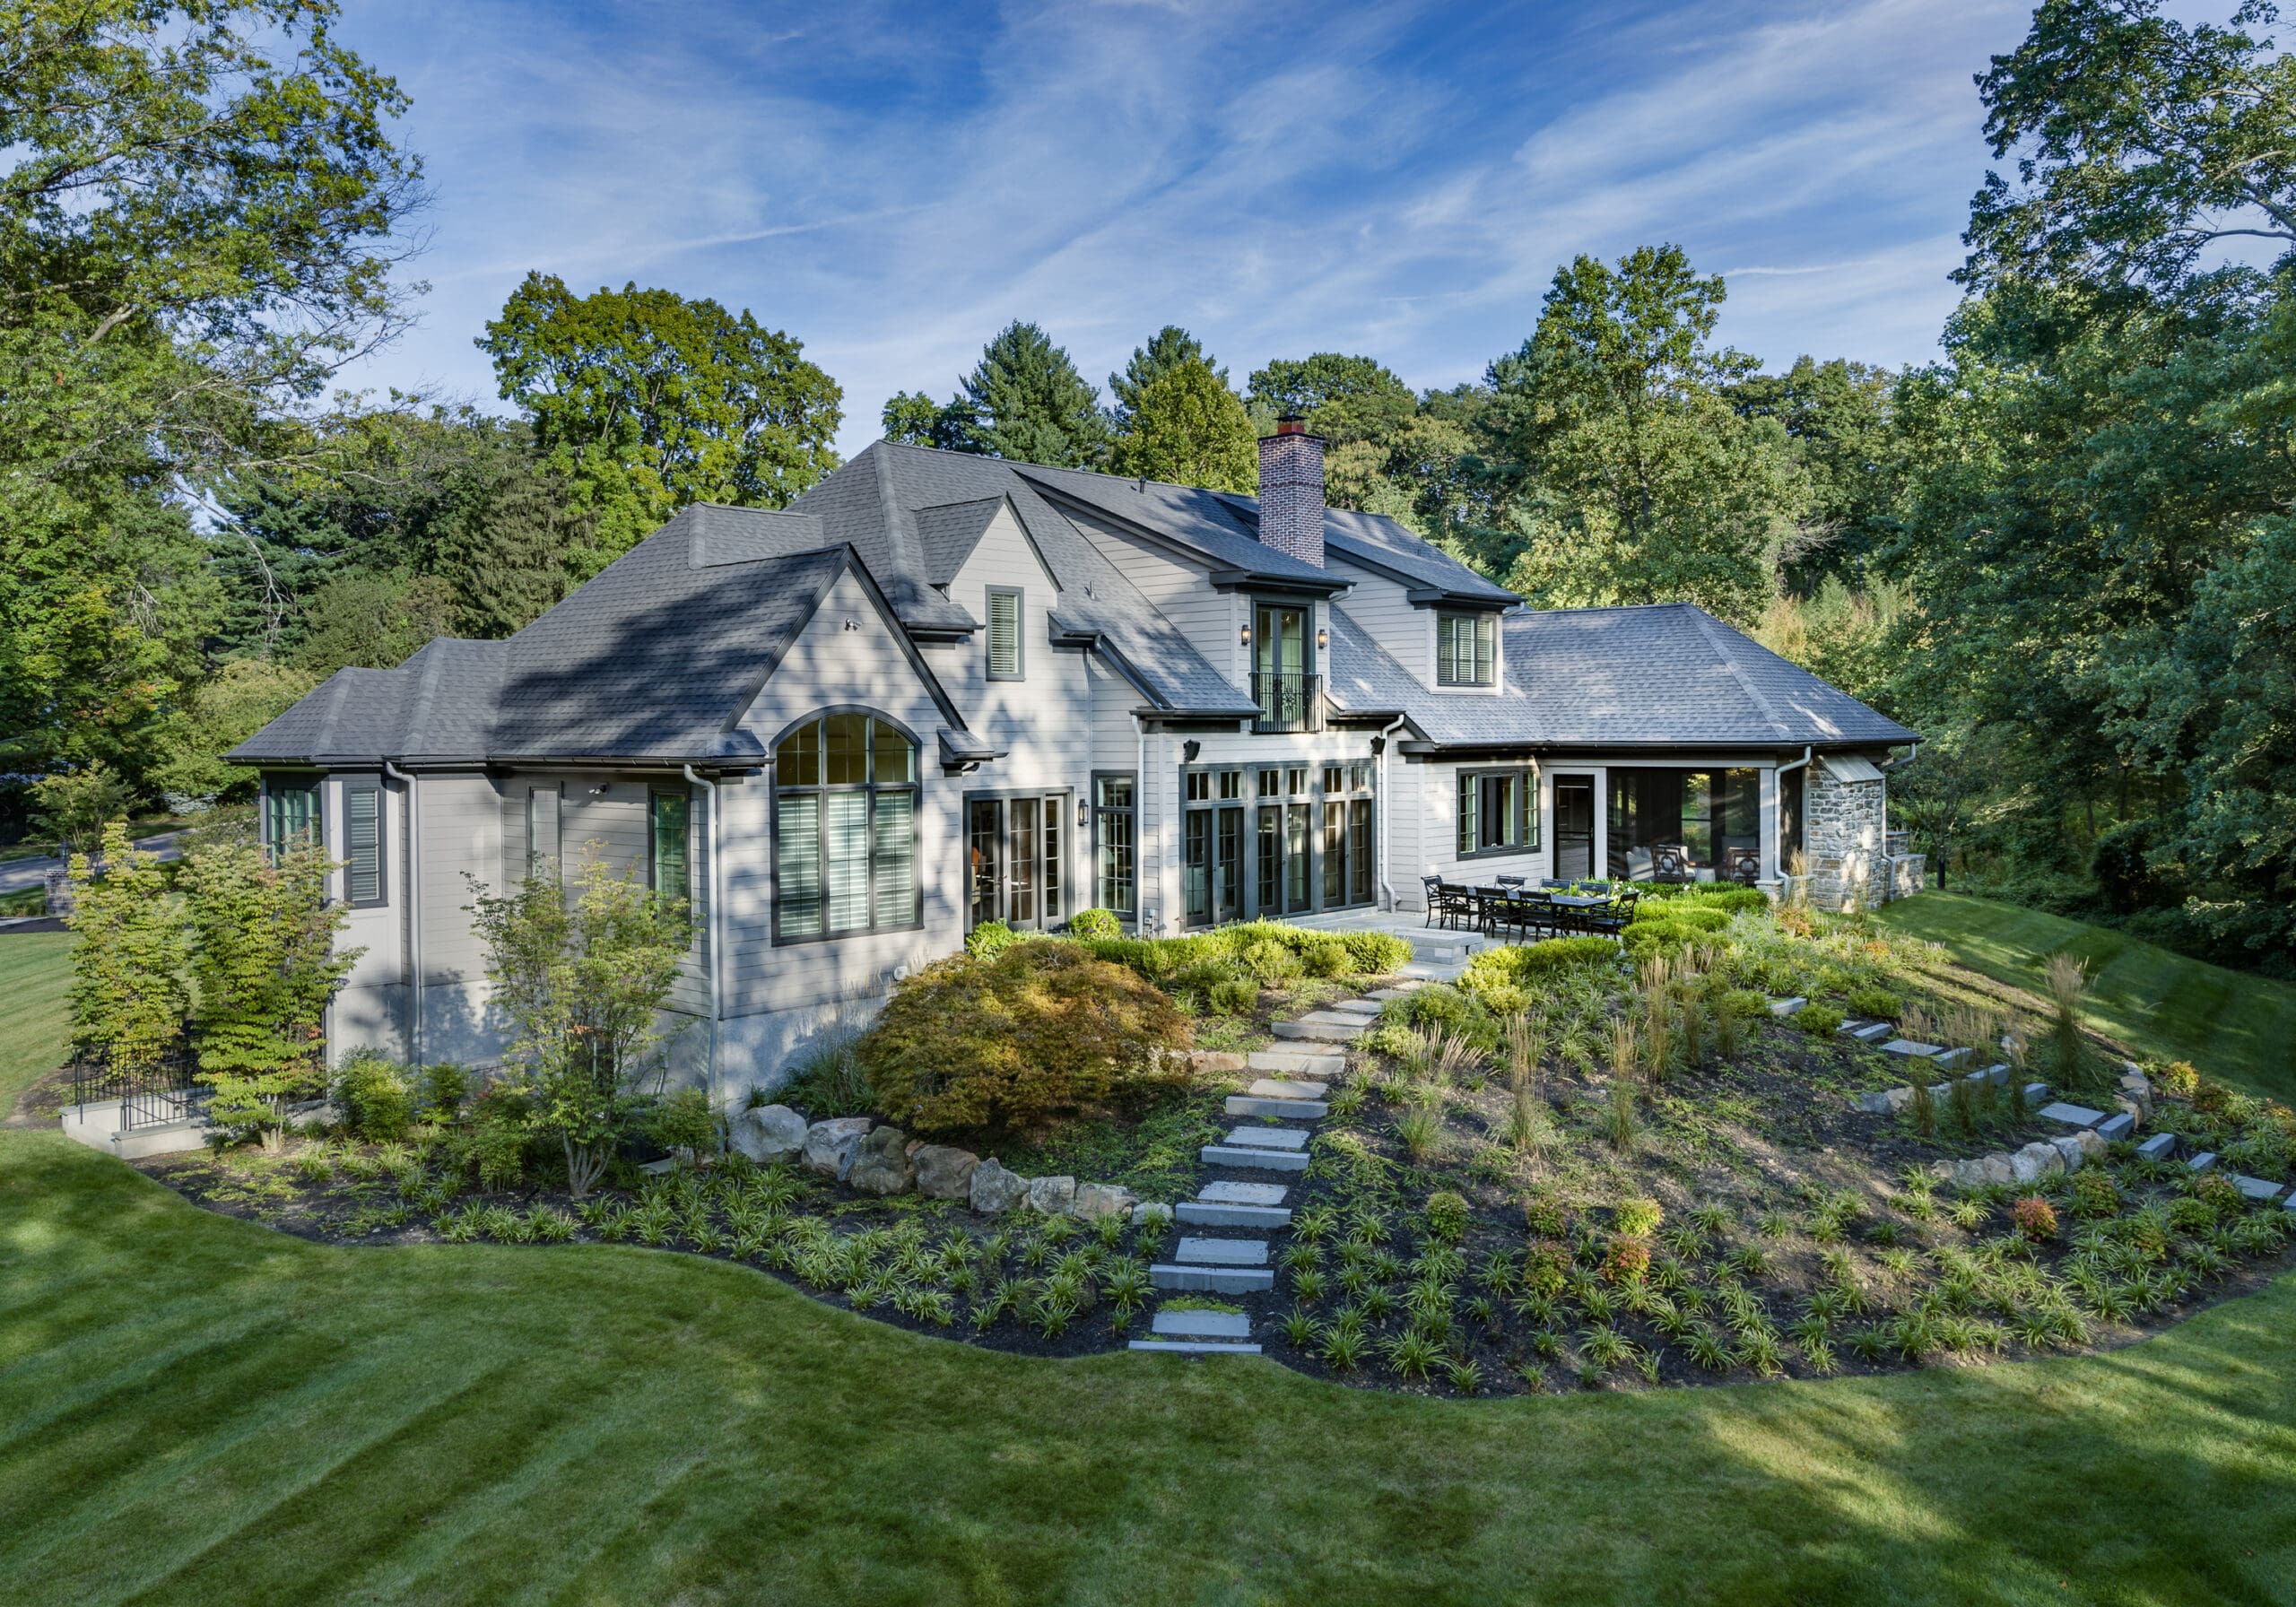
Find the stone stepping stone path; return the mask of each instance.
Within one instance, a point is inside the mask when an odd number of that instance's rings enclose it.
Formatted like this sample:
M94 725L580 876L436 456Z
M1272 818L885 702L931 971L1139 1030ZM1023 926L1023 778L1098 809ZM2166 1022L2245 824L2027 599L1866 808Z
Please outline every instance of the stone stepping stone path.
M1221 1142L1202 1147L1200 1160L1214 1172L1193 1198L1171 1208L1174 1220L1189 1228L1223 1230L1179 1237L1169 1261L1151 1266L1151 1281L1159 1290L1250 1295L1274 1290L1274 1237L1292 1225L1292 1185L1265 1176L1305 1172L1312 1125L1328 1115L1328 1082L1348 1072L1345 1045L1368 1029L1388 1000L1405 995L1409 987L1391 987L1366 998L1345 1001L1273 1028L1292 1045L1249 1055L1247 1064L1257 1075L1246 1093L1227 1098L1226 1115L1261 1119L1235 1127ZM1160 1310L1152 1320L1149 1336L1130 1342L1129 1349L1194 1356L1262 1353L1246 1314Z
M1850 1020L1843 1022L1839 1031L1861 1042L1871 1044L1894 1037L1894 1024L1885 1021L1864 1021Z
M2173 1157L2177 1145L2176 1135L2169 1133L2160 1133L2147 1139L2137 1146L2137 1154L2146 1160L2164 1160Z
M2037 1113L2039 1119L2074 1128L2095 1128L2105 1119L2104 1113L2066 1102L2057 1102L2045 1107Z

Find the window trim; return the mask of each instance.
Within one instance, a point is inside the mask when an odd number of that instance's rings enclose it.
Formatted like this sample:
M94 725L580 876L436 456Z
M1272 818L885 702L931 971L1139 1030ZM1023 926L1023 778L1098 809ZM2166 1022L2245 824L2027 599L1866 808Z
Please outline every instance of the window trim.
M865 939L925 929L926 879L922 853L924 813L924 744L909 724L877 708L855 703L820 707L788 723L767 745L771 784L768 805L771 898L769 927L770 947L785 948ZM779 771L778 749L796 732L840 714L859 714L892 728L908 743L912 755L909 783L828 784L825 752L822 753L822 780L811 786L784 786ZM866 900L872 925L831 931L828 912L826 798L831 792L859 791L871 800L865 829L870 847L870 885ZM783 930L783 899L781 879L781 800L790 795L804 795L825 800L816 829L816 862L821 873L822 932L786 935ZM911 918L904 923L875 924L875 795L906 791L911 798L909 856L914 873ZM874 752L869 753L868 773L874 774Z
M379 777L345 779L342 787L344 815L344 885L346 903L352 908L387 908L390 902L387 864L387 812L385 803L390 795ZM353 892L355 870L352 797L356 793L371 793L375 797L375 872L376 897L359 899Z
M1497 686L1500 679L1499 616L1481 611L1446 610L1437 612L1435 639L1436 677L1438 687L1487 691ZM1489 673L1483 678L1460 678L1456 672L1456 653L1446 653L1444 640L1447 626L1455 633L1462 624L1470 626L1474 632L1473 648L1477 667L1482 661L1484 631L1489 630Z
M655 813L658 800L674 799L685 805L684 834L686 838L683 858L685 889L679 898L691 910L693 905L693 851L694 822L691 786L683 790L665 786L648 786L646 820L648 876L648 888L657 895L661 895L659 853L660 830Z
M327 843L325 819L326 776L322 772L293 772L290 775L303 779L284 778L277 775L265 775L262 785L262 814L257 827L262 846L275 858L283 845L276 829L275 809L282 793L290 791L308 794L311 800L309 818L310 843L324 851Z
M1024 586L991 585L986 587L985 678L992 682L1019 682L1026 680L1026 597ZM996 608L1000 598L1011 598L1013 611L1013 668L1001 672L996 668Z
M1457 862L1539 854L1542 847L1541 811L1537 799L1536 772L1527 764L1520 766L1488 766L1457 770L1453 818L1453 846ZM1481 787L1483 780L1495 777L1513 777L1518 784L1516 820L1523 834L1521 842L1469 849L1459 847L1459 811L1471 786L1476 797L1478 838L1481 830Z
M1090 883L1094 902L1090 908L1106 908L1121 919L1136 925L1141 903L1141 792L1139 773L1134 770L1095 769L1090 775L1091 831L1089 847ZM1103 814L1124 813L1132 821L1132 899L1128 908L1100 902L1102 888L1100 869L1101 824ZM1128 781L1132 784L1132 803L1127 806L1103 805L1100 801L1100 784L1103 779Z
M550 856L553 879L563 887L563 827L564 787L562 783L553 782L547 785L529 784L526 788L524 822L526 836L526 879L534 879L538 871L535 829L537 814L536 803L545 793L550 797L553 838L558 849ZM652 852L649 797L648 847L649 860Z

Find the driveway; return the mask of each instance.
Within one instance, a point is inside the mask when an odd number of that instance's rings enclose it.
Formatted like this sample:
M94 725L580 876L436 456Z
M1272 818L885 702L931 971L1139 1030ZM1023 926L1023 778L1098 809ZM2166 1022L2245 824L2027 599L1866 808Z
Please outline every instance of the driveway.
M0 896L42 886L48 873L62 866L63 861L51 856L0 862ZM179 857L177 831L170 831L138 839L135 847L157 854L163 861Z

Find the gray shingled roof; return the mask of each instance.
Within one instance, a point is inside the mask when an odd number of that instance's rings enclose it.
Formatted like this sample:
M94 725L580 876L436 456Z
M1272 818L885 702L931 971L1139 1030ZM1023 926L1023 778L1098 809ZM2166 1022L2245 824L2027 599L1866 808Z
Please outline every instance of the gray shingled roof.
M1326 570L1263 544L1257 540L1256 503L1249 520L1240 516L1234 498L1211 491L1081 471L1016 465L1022 478L1125 524L1150 530L1201 555L1216 568L1265 581L1329 589L1336 579Z
M505 641L434 640L396 669L342 671L231 753L240 762L448 761L600 759L665 763L759 757L759 742L733 725L839 577L851 570L875 585L844 545L777 555L773 549L810 526L735 508L690 508L534 623Z
M1546 611L1518 609L1503 617L1507 688L1498 694L1442 692L1422 687L1336 607L1327 669L1332 700L1351 711L1401 710L1421 740L1440 745L1598 748L1882 746L1914 742L1917 734L1774 654L1691 604Z

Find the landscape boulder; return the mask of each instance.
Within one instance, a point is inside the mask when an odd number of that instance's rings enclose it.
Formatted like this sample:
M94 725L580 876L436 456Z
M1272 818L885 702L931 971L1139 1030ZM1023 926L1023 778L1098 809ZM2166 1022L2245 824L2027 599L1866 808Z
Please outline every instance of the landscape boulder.
M1074 1198L1073 1213L1081 1220L1094 1221L1105 1217L1129 1213L1136 1203L1136 1195L1130 1190L1114 1185L1087 1184L1076 1187Z
M972 1177L980 1162L976 1155L951 1146L926 1143L916 1148L913 1154L918 1192L928 1197L949 1200L969 1200Z
M2025 1146L2011 1157L2014 1180L2020 1184L2036 1182L2045 1177L2061 1174L2064 1169L2063 1158L2051 1143L2038 1141Z
M2074 1137L2081 1150L2084 1160L2094 1161L2102 1160L2108 1151L2109 1142L2103 1135L2092 1128L2076 1133Z
M731 1140L735 1148L752 1160L762 1164L789 1160L803 1151L809 1126L803 1115L786 1106L774 1104L742 1112L732 1123Z
M1144 1227L1151 1225L1168 1226L1173 1221L1175 1214L1173 1205L1162 1203L1143 1203L1135 1205L1133 1211L1133 1222L1135 1227Z
M1197 1073L1239 1073L1247 1069L1247 1057L1243 1053L1227 1051L1195 1050L1187 1054L1190 1069Z
M1076 1191L1075 1178L1069 1176L1037 1177L1028 1184L1027 1203L1031 1210L1047 1216L1065 1216L1073 1213Z
M2018 1179L2012 1157L2005 1152L1992 1152L1980 1159L1984 1183L2006 1186L2014 1184Z
M993 1157L979 1163L970 1175L969 1186L970 1209L986 1215L998 1215L1015 1208L1027 1194L1030 1180L1010 1171Z
M908 1134L895 1126L877 1127L861 1139L848 1180L856 1190L883 1197L909 1191L914 1181L917 1170L909 1156Z
M851 1170L862 1139L874 1123L868 1116L831 1118L813 1124L807 1130L801 1151L800 1164L805 1168L840 1182L846 1180Z
M2084 1129L2079 1133L2053 1138L2048 1142L2058 1153L2065 1170L2070 1172L2079 1170L2087 1157L2085 1148L2080 1141L2083 1137L2093 1137L2092 1134Z

